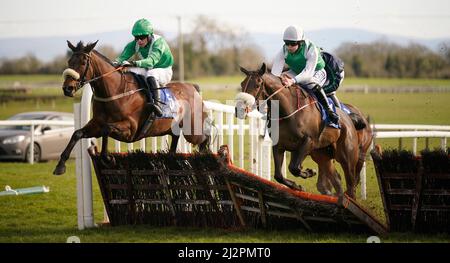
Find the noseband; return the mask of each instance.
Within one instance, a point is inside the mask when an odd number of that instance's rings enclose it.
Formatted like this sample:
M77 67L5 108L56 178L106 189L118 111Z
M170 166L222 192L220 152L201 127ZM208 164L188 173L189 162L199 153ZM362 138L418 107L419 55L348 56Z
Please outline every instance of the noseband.
M65 77L69 76L73 78L77 83L77 84L75 87L75 92L87 83L88 83L94 80L86 81L86 76L89 69L91 58L90 54L82 52L75 52L72 54L81 54L87 56L87 64L83 73L80 78L80 74L71 68L66 68L68 69L64 70L63 75Z

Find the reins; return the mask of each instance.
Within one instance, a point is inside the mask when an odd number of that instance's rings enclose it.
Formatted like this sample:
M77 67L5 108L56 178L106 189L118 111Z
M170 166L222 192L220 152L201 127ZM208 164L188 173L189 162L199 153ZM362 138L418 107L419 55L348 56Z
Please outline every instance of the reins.
M300 111L311 105L316 103L318 101L314 100L310 102L302 106L301 107L299 102L297 108L297 109L291 113L285 116L278 118L270 118L270 120L274 120L276 121L283 120L287 119L291 117ZM265 104L267 104L268 101L285 88L287 88L286 86L282 86L284 87L278 89L273 93L266 98L259 106L260 107ZM265 85L264 79L263 78L262 89L260 86L256 97L257 98L258 98L260 94L261 90L264 90L264 93L268 94L265 89L266 86ZM248 82L247 80L247 84L245 87L244 92L246 92L246 89L249 81L251 77L250 76ZM297 95L299 101L299 96L297 93Z
M101 75L86 81L85 78L89 68L91 60L91 55L87 53L83 52L74 52L75 55L75 53L82 54L88 57L87 65L80 79L79 83L79 87L83 87L85 85L98 80L109 75L113 73L124 69L124 66L121 66L111 71L105 73ZM108 102L112 101L128 96L132 95L137 92L143 90L142 88L125 92L112 96L104 98L102 97L98 97L96 96L93 88L91 86L93 93L93 99L97 101L104 102Z

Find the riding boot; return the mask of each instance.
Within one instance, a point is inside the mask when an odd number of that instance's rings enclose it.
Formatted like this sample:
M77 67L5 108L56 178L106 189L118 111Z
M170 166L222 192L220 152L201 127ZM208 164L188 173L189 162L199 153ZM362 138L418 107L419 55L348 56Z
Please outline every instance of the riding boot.
M335 91L326 95L331 98L334 104L337 108L341 108L341 105L339 100L336 95L336 92Z
M328 115L331 122L337 125L339 120L339 116L333 111L331 107L328 103L326 95L324 91L321 86L317 85L314 89L314 93L316 96L318 100L326 110Z
M161 117L163 114L161 108L159 104L160 96L159 91L159 87L154 77L152 76L147 77L147 79L149 85L150 91L153 96L153 99L150 101L148 103L149 106L156 115L156 116Z

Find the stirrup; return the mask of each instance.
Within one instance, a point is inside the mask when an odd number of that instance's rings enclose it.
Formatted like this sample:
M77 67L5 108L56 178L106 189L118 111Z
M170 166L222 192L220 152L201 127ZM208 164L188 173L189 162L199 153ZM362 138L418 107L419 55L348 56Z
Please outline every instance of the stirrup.
M149 106L152 111L153 112L154 112L157 117L161 117L163 114L162 110L159 106L154 103L148 103Z
M338 115L332 111L330 111L327 113L329 118L331 122L337 125L338 125L339 119L340 119L339 116L340 115Z

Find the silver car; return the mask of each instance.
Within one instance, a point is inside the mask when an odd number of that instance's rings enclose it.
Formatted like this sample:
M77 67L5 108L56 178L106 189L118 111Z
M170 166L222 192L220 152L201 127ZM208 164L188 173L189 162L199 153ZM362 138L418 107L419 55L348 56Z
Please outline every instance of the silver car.
M74 131L74 126L54 125L36 125L34 131L34 162L38 162L43 160L58 159L60 155L69 141ZM27 161L31 139L31 134L30 132L31 126L27 125L21 125L17 126L0 126L0 160L22 160ZM74 121L74 117L71 113L44 111L42 112L26 112L15 115L7 120L47 120Z

